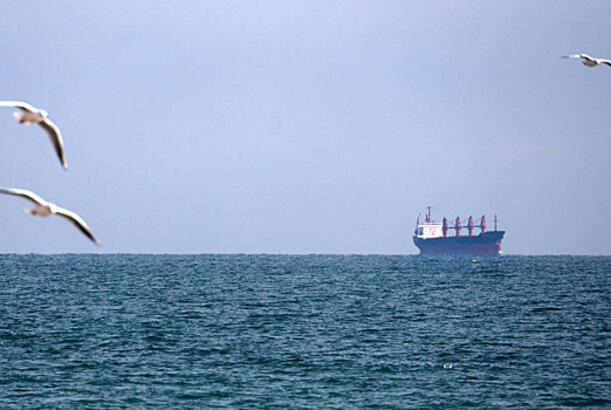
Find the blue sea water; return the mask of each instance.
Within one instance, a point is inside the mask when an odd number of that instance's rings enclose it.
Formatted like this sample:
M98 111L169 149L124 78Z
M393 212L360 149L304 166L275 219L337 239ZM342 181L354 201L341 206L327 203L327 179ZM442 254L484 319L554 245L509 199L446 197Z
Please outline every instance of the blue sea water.
M463 257L273 255L0 255L0 408L30 408L223 407L246 408L534 408L611 407L611 297L611 257L513 256L480 259L475 263Z

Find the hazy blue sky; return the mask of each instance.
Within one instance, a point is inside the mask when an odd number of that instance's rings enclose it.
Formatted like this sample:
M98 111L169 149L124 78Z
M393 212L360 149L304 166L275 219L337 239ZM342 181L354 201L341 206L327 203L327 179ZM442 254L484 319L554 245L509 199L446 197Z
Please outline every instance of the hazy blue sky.
M75 1L7 1L0 6L0 99L20 99L47 110L63 131L69 171L63 172L44 132L38 126L19 126L9 108L0 110L0 186L26 188L83 216L103 244L99 249L62 218L37 219L22 212L29 204L20 198L1 196L0 252L62 252L418 253L411 239L417 214L430 204L436 217L500 216L500 227L508 230L502 248L507 254L610 254L611 66L588 68L576 60L560 59L565 54L581 52L611 58L611 2L605 1L246 1Z

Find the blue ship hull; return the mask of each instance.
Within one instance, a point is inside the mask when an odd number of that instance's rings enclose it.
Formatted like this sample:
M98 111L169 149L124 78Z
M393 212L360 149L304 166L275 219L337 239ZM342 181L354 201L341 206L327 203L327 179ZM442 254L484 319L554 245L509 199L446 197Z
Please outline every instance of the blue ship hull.
M419 249L421 255L501 255L501 242L506 231L491 231L472 236L453 236L423 239L415 236L413 238L414 243Z

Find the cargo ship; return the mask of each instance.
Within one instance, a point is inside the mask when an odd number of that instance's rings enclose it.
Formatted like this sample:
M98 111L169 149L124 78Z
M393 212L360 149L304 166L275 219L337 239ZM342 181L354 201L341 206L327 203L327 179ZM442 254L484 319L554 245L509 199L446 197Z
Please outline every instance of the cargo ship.
M426 207L426 214L424 223L420 223L420 215L418 218L413 238L414 243L420 251L420 255L501 255L501 242L506 232L497 230L497 218L495 214L494 223L494 231L486 231L486 217L482 216L479 225L474 225L472 216L468 217L468 222L466 226L461 226L460 217L457 217L453 226L448 226L448 220L444 217L441 223L431 220L431 207ZM473 231L476 227L480 232L476 236ZM467 231L467 235L461 235L462 228ZM448 235L449 230L454 230L453 235Z

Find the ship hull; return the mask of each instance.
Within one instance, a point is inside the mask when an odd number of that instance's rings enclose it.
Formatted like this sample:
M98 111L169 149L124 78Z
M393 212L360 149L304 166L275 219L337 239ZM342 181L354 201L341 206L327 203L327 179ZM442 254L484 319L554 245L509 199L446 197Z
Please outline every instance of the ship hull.
M425 239L414 236L413 239L414 243L419 249L421 255L501 255L501 244L505 231L490 231L474 236L458 236L431 238Z

